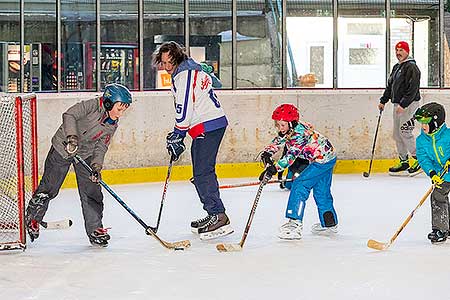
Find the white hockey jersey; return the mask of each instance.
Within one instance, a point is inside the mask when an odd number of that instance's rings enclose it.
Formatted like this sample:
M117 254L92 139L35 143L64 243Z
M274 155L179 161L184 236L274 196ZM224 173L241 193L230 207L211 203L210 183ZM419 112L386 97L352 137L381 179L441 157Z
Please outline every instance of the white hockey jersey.
M203 71L201 65L190 58L180 64L172 76L172 92L174 96L174 103L176 115L176 123L173 131L184 136L188 133L193 139L205 132L213 131L227 126L228 122L223 110L212 87L212 80L208 73Z

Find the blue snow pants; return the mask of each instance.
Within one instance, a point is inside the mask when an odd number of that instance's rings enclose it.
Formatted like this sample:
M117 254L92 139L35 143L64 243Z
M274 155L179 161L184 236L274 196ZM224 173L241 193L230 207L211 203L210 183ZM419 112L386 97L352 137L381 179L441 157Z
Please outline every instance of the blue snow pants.
M193 167L193 180L196 190L204 209L209 215L226 212L222 200L220 199L219 188L215 167L218 150L225 132L226 127L212 131L204 133L193 140L191 148L191 155Z
M309 196L311 190L313 190L313 194L318 210L320 222L323 227L330 227L338 224L337 216L333 204L333 198L331 194L332 173L336 162L336 157L334 159L324 164L314 162L309 165L292 184L292 188L290 193L286 211L286 217L288 218L302 221L303 219L306 202Z

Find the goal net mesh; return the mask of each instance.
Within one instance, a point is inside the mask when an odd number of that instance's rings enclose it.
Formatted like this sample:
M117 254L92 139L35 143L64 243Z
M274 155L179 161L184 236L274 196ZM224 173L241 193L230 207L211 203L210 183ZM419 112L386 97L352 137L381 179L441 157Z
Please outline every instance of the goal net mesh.
M31 198L37 183L37 172L36 163L37 149L35 131L36 133L36 97L33 95L18 95L4 94L0 96L0 131L0 248L21 247L25 247L25 236L24 209Z

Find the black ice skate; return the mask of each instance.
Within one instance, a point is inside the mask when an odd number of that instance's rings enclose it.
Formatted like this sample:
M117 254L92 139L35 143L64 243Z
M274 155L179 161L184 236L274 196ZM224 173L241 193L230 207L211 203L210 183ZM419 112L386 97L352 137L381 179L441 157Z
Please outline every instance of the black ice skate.
M229 219L225 213L221 213L210 216L210 219L206 226L199 228L198 232L201 240L207 240L227 235L233 233L234 231L231 226Z
M207 217L201 218L199 219L191 222L191 231L194 233L198 234L199 232L199 228L205 227L208 223L210 220L212 216L210 215L205 216Z
M409 168L409 164L408 159L404 160L400 159L400 160L397 164L390 168L389 169L389 175L394 176L409 176L408 170Z
M90 242L93 246L102 247L107 247L108 245L108 240L110 239L110 235L107 233L108 229L109 228L97 228L95 231L90 234L89 238Z
M431 242L433 244L439 244L444 243L447 239L448 235L448 231L442 231L438 229L433 229L431 233L428 234L428 238Z

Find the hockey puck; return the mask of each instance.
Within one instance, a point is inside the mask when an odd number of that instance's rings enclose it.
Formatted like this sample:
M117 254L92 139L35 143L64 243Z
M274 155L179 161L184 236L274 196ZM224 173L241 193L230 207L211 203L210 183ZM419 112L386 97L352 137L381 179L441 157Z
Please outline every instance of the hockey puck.
M368 176L369 178L369 173L368 172L364 172L363 175L363 176L367 178Z
M69 223L69 227L73 225L73 221L69 219L68 222Z
M181 247L178 247L174 248L174 250L183 250L185 249Z

